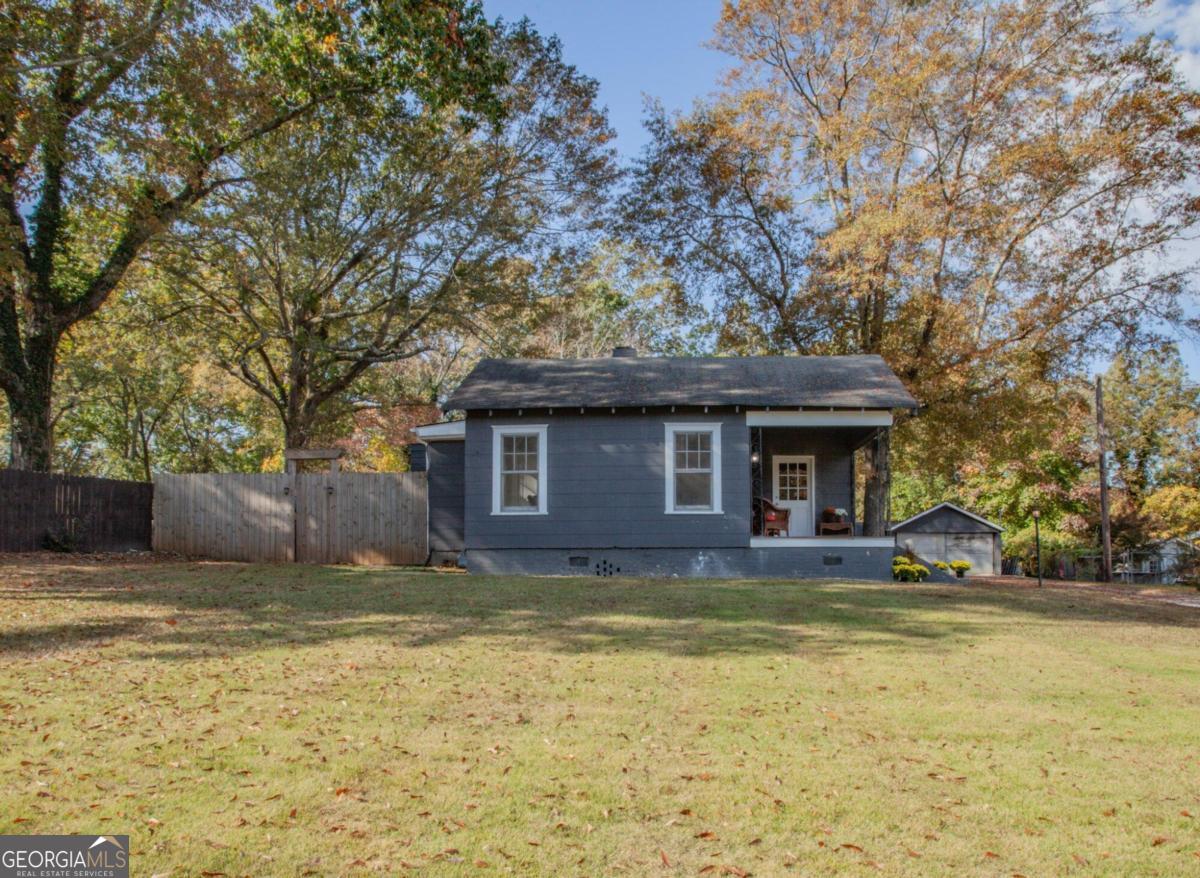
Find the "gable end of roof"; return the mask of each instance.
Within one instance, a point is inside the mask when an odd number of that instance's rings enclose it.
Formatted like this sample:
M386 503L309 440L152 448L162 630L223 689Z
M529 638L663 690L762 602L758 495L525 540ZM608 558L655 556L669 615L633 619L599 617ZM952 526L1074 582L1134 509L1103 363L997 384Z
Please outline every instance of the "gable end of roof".
M950 502L944 501L930 508L918 513L903 521L893 525L888 530L893 533L905 526L924 518L944 508L949 509L987 526L994 529L998 532L1003 532L1004 528L997 524Z

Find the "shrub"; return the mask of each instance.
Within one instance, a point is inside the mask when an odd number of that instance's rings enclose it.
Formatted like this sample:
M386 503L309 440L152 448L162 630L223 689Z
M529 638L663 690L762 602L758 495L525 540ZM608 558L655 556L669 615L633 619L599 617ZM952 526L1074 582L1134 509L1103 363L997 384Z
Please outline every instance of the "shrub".
M957 573L964 573L972 568L972 566L970 562L963 560L957 560L950 562L949 567Z
M67 530L48 530L43 537L43 548L49 551L72 553L80 550L79 541L75 535Z
M943 561L938 560L932 563L940 570L944 571L950 569L950 565Z

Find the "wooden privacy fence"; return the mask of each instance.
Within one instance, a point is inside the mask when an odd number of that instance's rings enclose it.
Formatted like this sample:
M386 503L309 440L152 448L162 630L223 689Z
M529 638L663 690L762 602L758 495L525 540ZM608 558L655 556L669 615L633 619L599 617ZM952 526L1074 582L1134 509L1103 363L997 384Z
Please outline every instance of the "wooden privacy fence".
M375 565L424 563L427 556L426 473L361 473L335 472L315 474L204 474L156 476L154 499L154 549L222 560L362 564Z
M153 486L149 483L49 474L5 469L0 471L0 552L34 551L48 548L88 552L146 550L151 549L151 507Z

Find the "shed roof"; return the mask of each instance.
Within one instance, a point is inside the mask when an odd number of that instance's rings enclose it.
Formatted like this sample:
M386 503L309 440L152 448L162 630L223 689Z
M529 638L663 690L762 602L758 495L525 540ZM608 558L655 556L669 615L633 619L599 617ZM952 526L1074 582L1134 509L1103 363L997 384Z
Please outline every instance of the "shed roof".
M984 525L992 529L996 532L1003 532L1003 527L963 508L949 502L942 502L907 519L892 526L890 530L894 532L901 530L941 510L946 509Z
M846 408L915 408L918 404L880 356L669 357L614 357L579 359L484 359L470 373L447 403L447 408L465 410L570 407L616 407L682 405L804 406Z

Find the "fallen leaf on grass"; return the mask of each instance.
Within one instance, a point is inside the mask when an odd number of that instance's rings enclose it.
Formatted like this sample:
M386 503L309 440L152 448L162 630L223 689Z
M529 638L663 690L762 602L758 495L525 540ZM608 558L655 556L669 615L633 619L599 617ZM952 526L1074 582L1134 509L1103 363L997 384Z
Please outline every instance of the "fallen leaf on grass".
M1152 842L1152 846L1160 846L1167 843L1172 840L1168 837L1163 836L1159 836L1154 838Z
M859 853L863 853L864 849L860 846L856 844L850 843L844 843L838 846L843 849L847 849L855 851Z
M170 626L174 626L178 624L176 618L169 618L165 620L165 624Z
M717 837L714 831L706 830L696 834L694 837L700 839L716 839Z
M660 849L660 858L662 863L664 867L670 867L671 865L670 861L668 857L663 850Z

